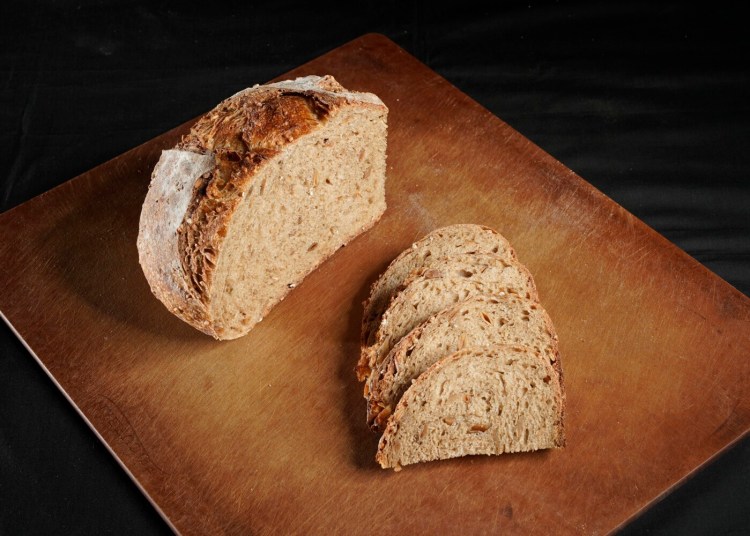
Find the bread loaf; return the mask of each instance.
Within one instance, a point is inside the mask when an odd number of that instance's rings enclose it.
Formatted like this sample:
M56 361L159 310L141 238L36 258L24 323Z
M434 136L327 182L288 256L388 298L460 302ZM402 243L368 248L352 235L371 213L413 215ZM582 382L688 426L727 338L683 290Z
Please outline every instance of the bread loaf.
M404 282L403 288L392 299L381 320L372 344L363 347L357 369L358 378L363 382L376 369L398 341L418 325L440 311L476 295L499 296L511 294L537 300L537 293L532 276L524 266L517 262L510 262L496 255L480 254L462 254L436 260L428 267L417 271Z
M155 168L141 214L138 242L139 260L153 293L175 315L217 340L243 336L319 264L378 220L385 210L386 105L374 94L348 91L331 77L310 76L251 88L230 97L200 119L174 149L164 151Z
M454 352L467 347L485 347L504 344L529 347L539 354L546 355L559 377L560 373L557 337L552 323L548 315L537 301L509 294L503 297L476 296L437 313L414 329L396 344L379 367L368 379L368 422L374 430L382 431L388 418L398 401L411 383L433 364Z
M381 467L399 469L403 465L469 455L491 455L564 446L563 413L564 400L558 377L547 357L527 348L504 346L494 346L489 348L461 350L435 363L416 380L401 398L380 440L376 458Z

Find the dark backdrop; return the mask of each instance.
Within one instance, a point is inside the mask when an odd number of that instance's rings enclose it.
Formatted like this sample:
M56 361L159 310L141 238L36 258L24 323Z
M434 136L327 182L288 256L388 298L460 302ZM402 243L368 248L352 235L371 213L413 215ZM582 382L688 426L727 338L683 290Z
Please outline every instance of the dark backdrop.
M349 2L341 9L330 3L308 2L299 7L278 2L221 4L208 2L191 9L183 3L77 2L5 2L0 12L0 211L5 211L205 111L239 89L269 79L365 33L381 31L747 295L750 291L750 124L747 27L738 11L715 2L689 8L676 4L603 3L597 6L570 2L505 4L492 10L471 8L470 2L451 2L447 10L426 2ZM0 534L167 534L167 526L6 326L0 326ZM750 531L750 440L744 439L625 530L625 534L741 534Z

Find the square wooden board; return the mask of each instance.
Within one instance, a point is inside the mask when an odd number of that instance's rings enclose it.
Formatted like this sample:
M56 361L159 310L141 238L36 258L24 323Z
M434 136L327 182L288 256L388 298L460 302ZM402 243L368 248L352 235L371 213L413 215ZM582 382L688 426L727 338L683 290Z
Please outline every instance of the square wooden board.
M140 209L156 159L189 128L185 124L0 216L0 251L6 267L0 294L1 314L175 530L184 534L315 533L606 533L621 525L746 432L750 426L750 303L748 299L389 40L374 33L355 40L279 78L331 73L347 88L376 92L390 108L387 198L389 208L380 223L321 265L247 336L231 342L215 342L170 315L151 294L137 261L136 239ZM436 227L459 222L482 223L505 234L536 278L542 301L558 328L567 393L567 447L561 450L495 457L474 457L410 467L399 473L380 470L373 460L377 439L366 427L361 385L354 379L362 301L372 281L403 248Z

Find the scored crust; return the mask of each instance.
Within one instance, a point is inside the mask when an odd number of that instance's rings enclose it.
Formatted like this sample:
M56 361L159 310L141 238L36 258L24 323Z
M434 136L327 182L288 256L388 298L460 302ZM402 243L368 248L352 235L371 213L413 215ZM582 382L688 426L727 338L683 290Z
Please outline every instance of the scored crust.
M373 94L347 91L331 76L309 76L293 80L249 88L230 97L199 119L174 150L164 151L154 171L141 215L138 241L139 259L153 292L171 312L205 333L222 339L223 327L216 325L210 311L213 273L232 217L260 169L296 140L318 128L341 107L351 105L388 111L381 100Z

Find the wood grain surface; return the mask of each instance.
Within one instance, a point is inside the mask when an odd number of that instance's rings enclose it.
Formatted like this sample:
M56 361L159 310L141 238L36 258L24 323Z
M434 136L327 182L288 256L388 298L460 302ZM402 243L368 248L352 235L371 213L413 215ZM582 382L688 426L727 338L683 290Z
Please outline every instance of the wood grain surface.
M172 526L182 534L359 533L448 533L601 534L613 531L750 429L750 300L688 256L386 38L368 34L281 77L331 73L347 88L376 92L390 107L387 198L389 207L382 221L318 268L247 336L231 342L216 342L170 315L150 292L137 262L136 241L139 214L151 171L161 150L173 146L186 124L0 216L0 254L6 267L0 289L0 309L6 320ZM404 247L436 227L461 221L489 225L507 236L536 278L542 301L558 329L567 391L567 447L561 450L495 457L474 457L410 467L399 473L380 470L373 460L377 439L367 428L361 386L354 377L363 300L371 282Z

